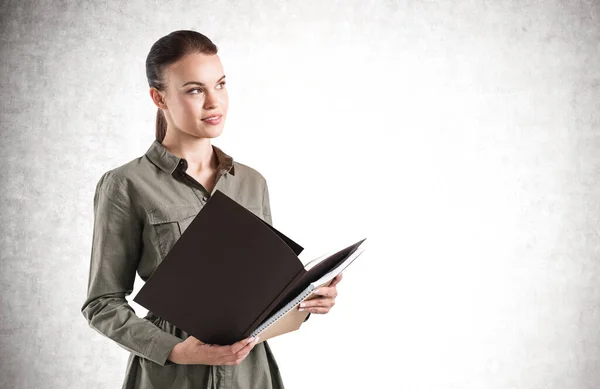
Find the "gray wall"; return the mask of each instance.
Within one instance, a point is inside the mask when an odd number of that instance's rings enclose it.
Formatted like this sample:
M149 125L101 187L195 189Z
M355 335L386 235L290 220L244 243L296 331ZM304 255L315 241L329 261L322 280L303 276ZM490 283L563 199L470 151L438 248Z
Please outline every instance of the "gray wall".
M587 389L600 386L600 231L598 220L600 213L600 4L596 1L509 1L230 2L212 1L128 2L2 1L0 183L0 250L0 388L119 388L128 353L88 327L79 310L86 294L91 237L93 190L102 172L142 155L152 141L155 109L149 100L144 70L145 57L153 41L175 29L194 29L206 34L219 46L230 89L231 108L225 132L216 142L237 159L260 170L270 182L274 224L316 253L353 234L370 236L369 254L347 271L336 306L328 315L311 320L301 331L271 342L289 388L332 387Z

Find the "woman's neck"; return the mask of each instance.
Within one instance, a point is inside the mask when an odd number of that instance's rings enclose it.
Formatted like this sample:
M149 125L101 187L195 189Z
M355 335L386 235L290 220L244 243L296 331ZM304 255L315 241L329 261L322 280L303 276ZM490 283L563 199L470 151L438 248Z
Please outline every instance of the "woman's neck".
M201 138L185 134L168 136L173 134L177 131L167 131L166 135L162 142L163 146L173 154L186 160L188 166L187 173L194 172L210 171L218 168L218 162L209 138Z

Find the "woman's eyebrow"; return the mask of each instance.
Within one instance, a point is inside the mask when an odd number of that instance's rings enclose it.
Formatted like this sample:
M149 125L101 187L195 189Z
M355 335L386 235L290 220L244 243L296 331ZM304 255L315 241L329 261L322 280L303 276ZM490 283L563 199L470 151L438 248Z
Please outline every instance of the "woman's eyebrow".
M207 85L203 83L198 81L189 81L180 86L183 87L190 84L194 84L202 86L206 86ZM227 76L223 75L218 81L217 79L217 83L223 80Z

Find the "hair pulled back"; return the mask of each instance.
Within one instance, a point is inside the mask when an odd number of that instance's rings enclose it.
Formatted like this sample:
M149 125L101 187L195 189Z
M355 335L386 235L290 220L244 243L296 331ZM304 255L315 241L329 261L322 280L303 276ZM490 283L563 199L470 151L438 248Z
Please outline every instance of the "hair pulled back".
M149 87L153 87L161 91L166 90L165 77L165 70L167 66L176 62L186 55L191 54L200 53L212 55L217 54L218 50L217 46L206 36L196 31L190 30L178 30L162 37L153 44L146 59L146 73ZM161 144L167 132L167 123L162 109L158 108L156 118L156 138Z

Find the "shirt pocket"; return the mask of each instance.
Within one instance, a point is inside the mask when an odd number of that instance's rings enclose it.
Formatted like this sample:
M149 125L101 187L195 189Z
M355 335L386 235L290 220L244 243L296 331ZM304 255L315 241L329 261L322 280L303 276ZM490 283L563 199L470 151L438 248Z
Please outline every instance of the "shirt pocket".
M162 260L168 253L179 238L184 232L198 213L199 211L198 206L194 205L168 205L153 209L148 214L148 220L154 233L155 238L153 242Z

